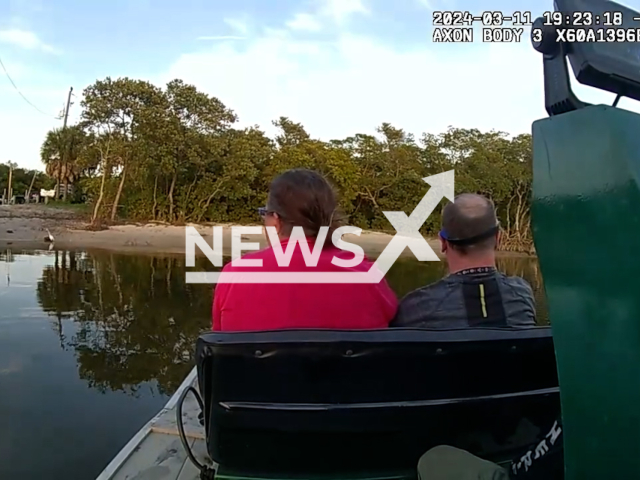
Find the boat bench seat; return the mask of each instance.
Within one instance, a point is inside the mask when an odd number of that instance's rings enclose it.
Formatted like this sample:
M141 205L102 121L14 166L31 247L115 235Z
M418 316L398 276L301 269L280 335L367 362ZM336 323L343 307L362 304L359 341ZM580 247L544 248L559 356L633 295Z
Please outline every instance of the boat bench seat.
M197 341L197 363L199 388L203 398L208 451L215 462L229 469L292 472L352 471L414 468L421 453L438 444L454 445L495 462L510 458L552 425L560 411L555 356L550 329L545 326L519 329L478 328L461 330L393 329L366 331L299 330L257 332L214 332L203 334Z

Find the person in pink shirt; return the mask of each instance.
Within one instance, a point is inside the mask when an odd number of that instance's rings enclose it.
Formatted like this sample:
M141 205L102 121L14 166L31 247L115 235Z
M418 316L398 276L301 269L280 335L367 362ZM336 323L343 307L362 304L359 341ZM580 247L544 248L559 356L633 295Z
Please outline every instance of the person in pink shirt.
M378 283L327 283L321 284L283 283L220 283L215 287L213 306L213 331L251 331L304 328L313 329L369 329L386 328L394 317L398 307L397 297L384 279ZM337 197L332 187L320 173L306 169L293 169L280 175L271 182L266 208L258 209L266 227L275 227L282 252L286 252L288 243L298 240L290 237L295 227L301 227L305 234L299 240L307 245L296 244L288 266L278 266L273 244L262 250L244 255L243 260L262 260L262 267L236 266L229 262L222 270L222 275L244 272L367 272L373 264L366 257L356 266L340 266L332 263L333 257L347 261L354 259L354 252L340 249L333 245L332 234L340 225ZM301 248L305 247L312 252L321 227L329 228L316 266L308 266Z

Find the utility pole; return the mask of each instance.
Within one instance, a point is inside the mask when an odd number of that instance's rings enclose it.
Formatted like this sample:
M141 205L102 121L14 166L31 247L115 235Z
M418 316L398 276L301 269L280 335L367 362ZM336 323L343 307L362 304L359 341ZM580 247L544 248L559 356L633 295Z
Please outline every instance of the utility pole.
M34 175L33 175L31 183L28 190L26 194L27 203L31 203L31 193L36 177L38 172L36 171L34 171Z
M12 193L12 180L13 164L12 162L8 162L9 169L8 184L8 198L9 202L11 201Z
M73 87L70 87L66 106L65 111L64 118L63 129L66 129L69 111L73 89Z
M61 185L62 175L62 168L65 167L65 175L67 174L66 169L66 159L63 157L59 160L63 163L59 166L58 173L58 177L55 192L55 200L57 201L59 197L59 193ZM69 110L71 102L71 98L73 90L73 87L70 88L64 113L63 128L63 132L66 130L68 118ZM67 194L67 186L65 185L64 199L66 200ZM66 148L65 151L62 152L64 157Z

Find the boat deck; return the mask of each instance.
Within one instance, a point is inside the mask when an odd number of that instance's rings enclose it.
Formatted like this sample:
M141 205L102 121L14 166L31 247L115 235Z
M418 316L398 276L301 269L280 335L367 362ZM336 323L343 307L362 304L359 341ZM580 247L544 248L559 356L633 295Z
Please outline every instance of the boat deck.
M97 480L199 480L200 473L196 466L190 461L179 437L176 421L176 403L183 390L190 385L197 389L197 377L195 367L183 384L162 410L137 433L104 470ZM194 455L201 464L212 465L206 450L204 427L198 422L199 407L194 395L190 394L186 397L183 407L183 423L187 439Z

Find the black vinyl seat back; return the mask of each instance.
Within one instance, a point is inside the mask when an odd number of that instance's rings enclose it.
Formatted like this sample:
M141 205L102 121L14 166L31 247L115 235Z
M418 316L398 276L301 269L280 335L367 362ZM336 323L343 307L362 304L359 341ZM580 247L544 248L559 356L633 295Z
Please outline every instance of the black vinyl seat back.
M405 328L364 331L299 330L202 334L197 343L198 380L205 406L205 422L209 455L219 464L234 469L287 472L354 471L381 469L414 468L421 453L436 445L447 444L466 449L477 455L498 461L508 458L528 445L553 424L560 412L555 356L550 329L545 326L521 329L494 329L434 330Z

